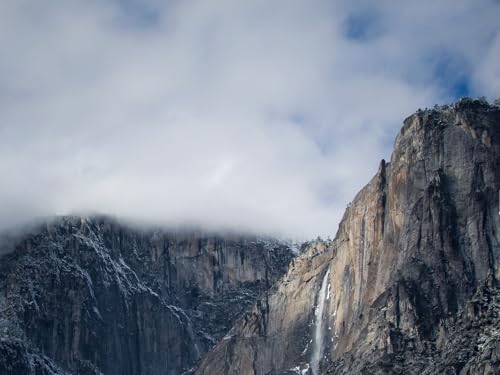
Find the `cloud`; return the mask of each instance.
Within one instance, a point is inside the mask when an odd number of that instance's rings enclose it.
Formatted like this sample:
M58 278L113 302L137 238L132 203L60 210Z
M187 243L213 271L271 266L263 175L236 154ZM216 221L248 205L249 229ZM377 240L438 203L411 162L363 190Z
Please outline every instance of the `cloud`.
M393 1L367 2L286 0L238 2L228 0L200 1L119 0L104 2L6 0L0 4L0 46L4 52L0 64L0 186L0 228L35 217L82 211L95 211L167 225L195 224L214 229L235 229L306 237L333 235L346 204L374 173L381 158L389 156L393 139L404 118L417 108L450 101L464 93L493 97L499 94L500 27L497 21L500 3L492 1L422 1L408 5Z

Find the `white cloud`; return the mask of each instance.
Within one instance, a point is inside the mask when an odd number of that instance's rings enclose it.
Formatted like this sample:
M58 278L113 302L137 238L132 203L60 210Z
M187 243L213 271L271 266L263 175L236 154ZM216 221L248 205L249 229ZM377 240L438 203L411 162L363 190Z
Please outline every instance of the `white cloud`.
M388 157L393 139L404 117L418 108L449 100L455 95L450 90L455 76L464 75L473 94L498 96L500 73L497 68L500 5L493 1L423 1L409 5L394 1L370 2L280 0L272 2L260 0L248 2L191 0L170 2L127 0L103 2L5 0L0 5L0 47L4 52L0 61L0 171L3 181L0 187L0 227L41 215L89 210L166 224L194 223L210 227L270 232L301 236L334 235L345 205L376 170L380 158Z

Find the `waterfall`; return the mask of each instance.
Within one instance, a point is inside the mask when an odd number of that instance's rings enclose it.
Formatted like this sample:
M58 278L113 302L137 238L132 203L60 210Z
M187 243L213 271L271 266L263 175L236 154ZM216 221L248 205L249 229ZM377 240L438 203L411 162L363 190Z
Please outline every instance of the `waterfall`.
M323 339L324 339L323 319L323 315L325 304L328 298L328 285L330 272L329 268L324 276L318 296L317 306L315 310L315 327L313 339L314 341L313 353L312 354L311 363L312 375L319 375L319 367L320 361L323 355L324 347Z

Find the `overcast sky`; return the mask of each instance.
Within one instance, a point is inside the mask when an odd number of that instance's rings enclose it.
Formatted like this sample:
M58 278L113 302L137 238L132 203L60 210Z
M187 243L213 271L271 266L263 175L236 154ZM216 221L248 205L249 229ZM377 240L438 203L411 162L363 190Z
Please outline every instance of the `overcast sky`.
M393 142L404 118L419 108L448 103L463 95L486 96L489 100L500 95L500 2L491 0L350 1L280 0L144 0L86 1L2 0L0 10L0 229L39 216L94 211L167 225L197 224L213 229L236 229L303 237L334 236L346 205L376 171L380 159L389 157Z

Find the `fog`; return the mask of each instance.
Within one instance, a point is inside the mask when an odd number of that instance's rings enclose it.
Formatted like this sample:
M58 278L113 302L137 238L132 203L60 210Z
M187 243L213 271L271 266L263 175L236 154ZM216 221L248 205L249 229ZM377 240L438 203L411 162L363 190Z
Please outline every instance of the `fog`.
M40 217L82 212L97 212L166 226L197 225L211 230L230 229L305 238L334 235L345 206L376 171L380 159L390 157L391 146L404 118L417 109L450 102L463 95L484 95L490 99L500 94L500 3L496 1L421 1L412 3L355 1L165 1L38 1L8 0L0 2L0 176L0 229Z

